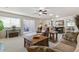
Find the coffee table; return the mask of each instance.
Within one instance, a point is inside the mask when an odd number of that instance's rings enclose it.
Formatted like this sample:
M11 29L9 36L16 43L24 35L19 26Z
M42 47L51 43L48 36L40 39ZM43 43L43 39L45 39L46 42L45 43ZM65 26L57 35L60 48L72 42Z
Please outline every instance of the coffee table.
M32 39L32 41L27 40L29 39L24 38L24 46L25 48L27 44L28 48L30 46L35 46L33 45L38 46L48 46L48 37L41 35L34 35Z
M34 37L33 35L32 45L36 45L43 46L48 46L48 37L41 35L35 35Z

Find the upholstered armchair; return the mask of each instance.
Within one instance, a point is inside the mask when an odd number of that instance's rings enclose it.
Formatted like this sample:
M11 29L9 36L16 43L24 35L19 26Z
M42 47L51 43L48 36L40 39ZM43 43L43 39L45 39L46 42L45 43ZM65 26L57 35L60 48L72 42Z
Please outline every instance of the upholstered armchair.
M57 52L71 52L75 51L76 47L78 43L77 40L78 32L68 32L69 33L65 33L63 36L63 39L57 44L58 45L54 47L53 50Z

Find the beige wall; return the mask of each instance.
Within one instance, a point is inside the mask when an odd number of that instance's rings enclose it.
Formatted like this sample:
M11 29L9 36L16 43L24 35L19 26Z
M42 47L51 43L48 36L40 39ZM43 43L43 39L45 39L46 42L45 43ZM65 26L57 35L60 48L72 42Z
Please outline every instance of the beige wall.
M40 20L36 20L36 26L37 28L40 24L41 22L43 27L45 24L46 24L50 26L50 22L51 20L39 19Z
M48 20L36 18L31 17L27 16L19 15L8 13L4 12L0 12L0 16L9 17L17 17L21 19L21 34L23 34L23 19L30 20L35 20L35 24L36 30L37 28L42 21L43 25L47 23ZM5 37L6 33L5 30L1 32L0 31L1 36L0 34L1 37Z

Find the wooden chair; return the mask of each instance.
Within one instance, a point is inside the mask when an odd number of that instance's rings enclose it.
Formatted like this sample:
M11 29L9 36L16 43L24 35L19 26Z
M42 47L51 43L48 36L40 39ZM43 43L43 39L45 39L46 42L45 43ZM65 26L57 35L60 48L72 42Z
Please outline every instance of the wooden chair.
M25 38L24 39L24 47L26 48L30 47L32 42Z

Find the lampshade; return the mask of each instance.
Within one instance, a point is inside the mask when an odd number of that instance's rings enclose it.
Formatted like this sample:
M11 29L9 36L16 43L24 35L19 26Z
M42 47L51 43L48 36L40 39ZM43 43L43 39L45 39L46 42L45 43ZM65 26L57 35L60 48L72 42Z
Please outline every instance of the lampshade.
M1 32L4 28L3 23L0 19L0 30Z

